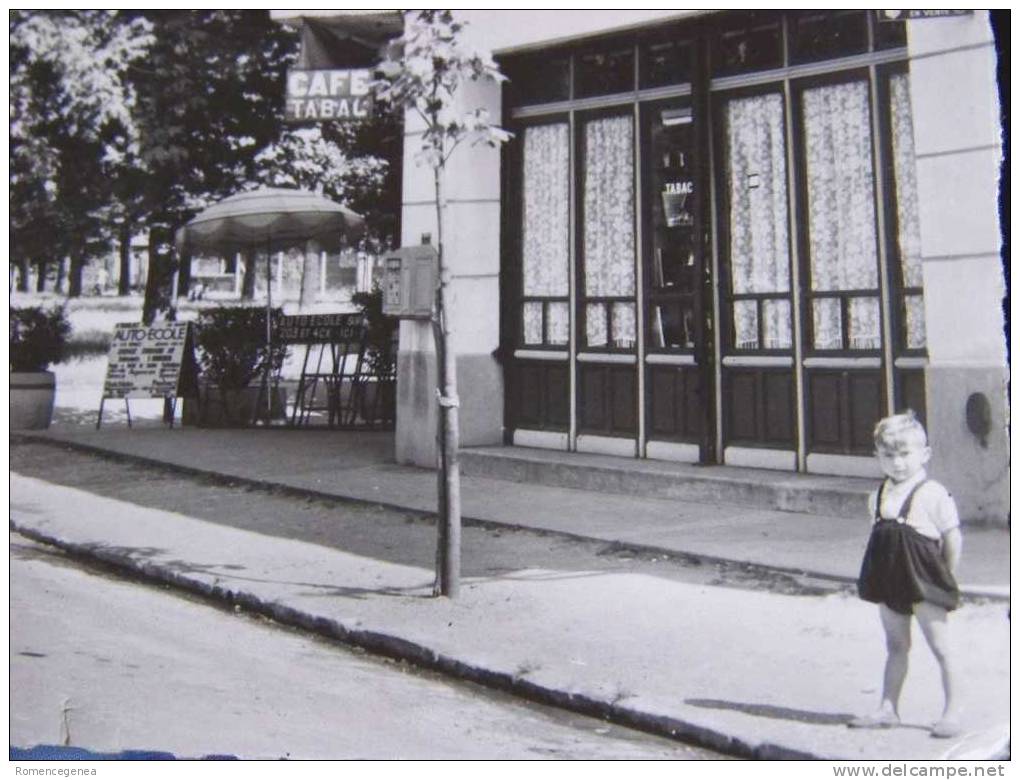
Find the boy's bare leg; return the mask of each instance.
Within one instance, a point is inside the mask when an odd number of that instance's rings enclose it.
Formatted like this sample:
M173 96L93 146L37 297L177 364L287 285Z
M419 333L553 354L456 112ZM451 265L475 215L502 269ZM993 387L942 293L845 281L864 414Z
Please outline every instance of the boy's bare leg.
M887 656L884 669L882 701L877 711L873 714L855 718L848 724L853 727L866 728L887 727L895 725L899 722L898 708L900 696L908 669L909 652L911 644L911 615L901 615L882 603L879 607L881 619L886 639Z
M940 668L945 703L942 717L932 733L938 736L953 736L960 731L958 707L955 700L955 667L950 646L947 615L946 610L936 605L926 602L921 602L915 605L915 613L926 640Z

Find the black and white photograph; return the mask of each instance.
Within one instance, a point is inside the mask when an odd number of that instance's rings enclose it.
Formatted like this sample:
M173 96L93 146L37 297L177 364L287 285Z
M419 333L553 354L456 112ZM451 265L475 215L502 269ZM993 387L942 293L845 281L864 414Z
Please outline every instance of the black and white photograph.
M642 762L636 771L718 777L752 761L782 762L796 776L1009 776L1011 712L1009 10L346 9L42 9L9 9L9 760L12 776L81 769L221 773L310 771L323 762L413 762L408 771L492 771L502 762Z

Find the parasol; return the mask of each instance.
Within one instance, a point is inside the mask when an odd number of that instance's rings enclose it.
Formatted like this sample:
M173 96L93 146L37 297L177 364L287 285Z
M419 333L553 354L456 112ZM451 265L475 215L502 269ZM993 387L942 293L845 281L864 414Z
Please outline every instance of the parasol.
M271 247L298 243L313 239L318 240L326 248L338 248L342 237L351 238L361 234L364 228L364 219L358 214L320 194L300 189L264 187L252 191L235 194L206 208L176 232L176 245L179 252L207 251L221 253L267 247L267 297L266 330L267 354L272 354L271 303ZM269 419L270 394L268 387L270 361L267 356L265 380L267 384L267 423Z

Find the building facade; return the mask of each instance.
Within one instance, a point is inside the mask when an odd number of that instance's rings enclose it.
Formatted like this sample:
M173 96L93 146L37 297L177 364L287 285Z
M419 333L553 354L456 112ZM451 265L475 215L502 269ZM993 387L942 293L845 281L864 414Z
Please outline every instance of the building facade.
M996 54L987 12L921 19L874 11L778 12L575 12L458 11L475 43L494 52L509 82L462 90L464 106L488 108L515 137L501 152L479 147L459 149L448 166L445 253L453 275L453 320L464 446L500 443L668 460L840 475L877 475L871 433L876 419L910 407L926 423L934 453L932 471L951 487L966 518L1004 522L1008 512L1008 457L998 187L1002 148L995 76ZM401 323L396 453L402 462L435 465L435 360L428 325ZM420 128L407 116L402 223L405 246L436 230L430 173L413 162Z

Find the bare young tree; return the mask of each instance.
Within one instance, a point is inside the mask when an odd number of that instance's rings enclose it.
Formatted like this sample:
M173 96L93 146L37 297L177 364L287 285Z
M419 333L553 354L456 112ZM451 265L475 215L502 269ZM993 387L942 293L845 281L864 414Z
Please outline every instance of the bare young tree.
M390 44L379 67L380 79L374 85L377 98L418 114L424 123L420 155L433 171L436 212L436 242L439 270L433 319L438 368L439 438L439 530L435 594L454 598L459 590L460 562L460 534L459 423L455 357L450 341L451 331L448 313L451 275L444 256L444 176L447 163L456 148L466 139L495 147L509 139L509 134L492 123L485 109L464 109L457 104L457 92L466 81L501 82L505 79L489 53L474 49L463 40L463 27L447 9L409 12L405 17L404 35Z

